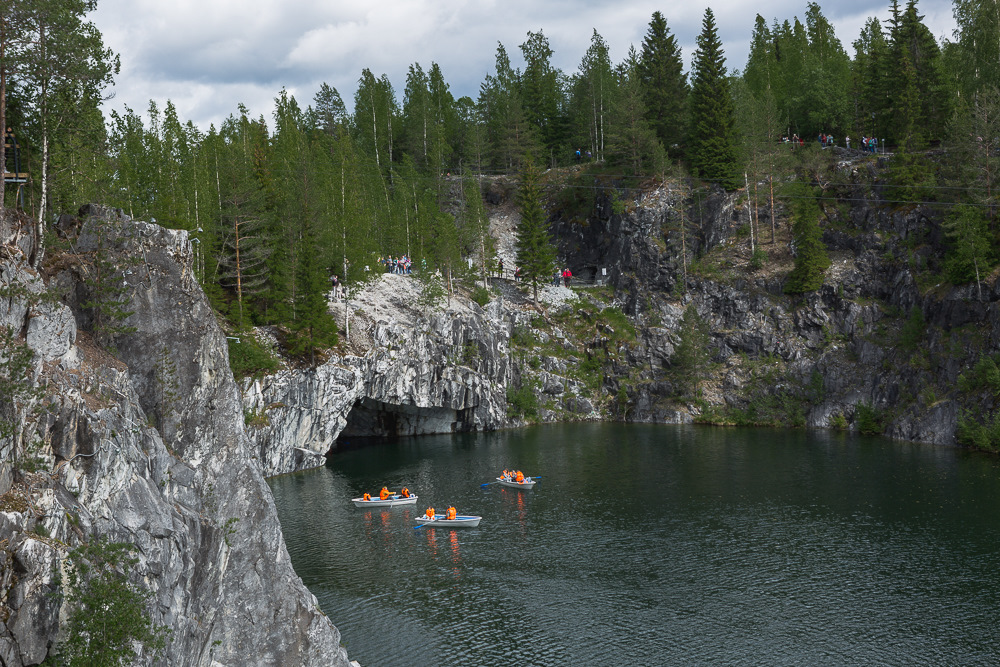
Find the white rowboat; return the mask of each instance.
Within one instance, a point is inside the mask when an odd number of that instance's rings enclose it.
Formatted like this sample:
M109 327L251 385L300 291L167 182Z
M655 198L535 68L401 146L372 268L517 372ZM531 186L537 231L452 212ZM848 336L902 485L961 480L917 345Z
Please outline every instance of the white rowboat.
M377 497L373 497L369 500L364 500L362 497L351 499L355 506L359 508L368 507L391 507L401 505L410 505L415 504L417 500L417 496L412 494L408 497L403 497L398 495L394 495L384 500Z
M530 477L525 477L524 481L520 483L513 480L507 480L503 478L497 478L497 481L503 486L522 489L530 489L537 483Z
M418 524L427 525L434 527L438 526L443 527L477 527L481 520L482 516L464 516L460 515L453 519L448 519L441 517L436 517L433 519L429 519L425 516L420 516L415 519Z

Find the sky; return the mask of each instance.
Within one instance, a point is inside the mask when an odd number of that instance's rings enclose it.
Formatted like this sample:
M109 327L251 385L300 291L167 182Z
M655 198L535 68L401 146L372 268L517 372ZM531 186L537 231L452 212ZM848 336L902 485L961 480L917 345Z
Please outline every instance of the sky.
M105 110L122 110L126 105L144 117L151 99L161 108L171 99L182 122L190 120L204 132L234 113L242 102L254 118L263 115L270 123L277 94L285 87L305 109L324 81L338 90L350 110L363 68L388 76L402 105L407 67L418 62L425 71L437 62L455 98L467 95L475 99L484 78L494 70L498 42L503 44L515 68L523 66L520 49L529 32L543 32L553 50L553 65L567 74L575 73L595 30L608 42L613 63L624 60L632 44L639 50L653 12L660 11L680 46L685 63L690 64L706 7L712 8L729 69L744 67L757 12L770 23L805 16L806 0L772 0L768 2L722 0L667 3L642 0L379 0L226 0L101 0L90 18L104 35L105 44L120 55L122 67ZM889 0L828 0L820 5L849 55L867 17L888 18ZM952 0L922 0L917 4L926 24L938 39L953 38Z

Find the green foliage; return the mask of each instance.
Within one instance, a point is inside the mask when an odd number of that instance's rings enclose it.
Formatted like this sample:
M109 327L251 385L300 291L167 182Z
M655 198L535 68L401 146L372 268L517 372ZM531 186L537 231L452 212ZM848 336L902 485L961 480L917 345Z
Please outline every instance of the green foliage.
M4 387L0 399L0 440L12 437L21 424L21 417L19 413L27 404L41 396L41 389L33 385L32 373L34 354L27 344L18 339L14 331L7 327L0 327L0 386Z
M654 11L643 40L639 62L639 74L641 79L647 118L660 141L662 147L675 156L680 154L680 146L683 142L688 88L681 51L675 36L671 34L666 21L660 11Z
M490 300L491 296L489 289L482 285L477 285L473 290L470 296L471 300L484 308Z
M956 430L956 440L959 445L994 452L1000 452L1000 413L995 413L991 419L987 418L984 422L979 422L971 411L967 410L960 416Z
M711 339L707 324L701 319L694 305L689 305L684 312L680 323L678 343L671 358L671 376L680 395L694 395L699 384L708 370L711 360L709 345Z
M914 306L911 310L910 315L901 329L899 341L899 347L903 350L909 352L914 352L926 339L925 321L922 309L918 306Z
M945 273L951 283L959 285L974 281L978 284L994 265L996 256L984 209L963 205L953 208L943 225L950 243L945 261Z
M883 412L868 404L862 402L855 405L855 422L860 433L864 435L881 435L885 430L887 419L887 415Z
M96 340L114 351L113 340L115 336L134 332L136 328L125 324L125 320L133 314L128 308L127 288L123 276L125 267L135 266L140 258L134 257L127 259L118 254L113 256L108 247L108 231L116 232L122 229L119 223L98 220L91 228L96 236L96 249L93 256L93 263L84 281L89 290L89 298L80 305L91 312L92 328Z
M512 386L508 386L506 396L508 405L507 412L509 418L522 417L529 420L538 417L538 398L532 386L527 385L523 385L516 389Z
M540 184L540 175L532 159L529 155L521 176L521 188L518 201L521 213L521 217L516 231L517 237L517 262L522 271L523 280L532 285L534 301L537 305L537 290L539 282L545 282L552 274L556 258L556 250L549 236L547 218L542 202Z
M1000 358L1000 354L990 356L983 356L979 358L971 371L959 374L957 385L960 392L965 393L979 392L983 391L988 392L995 397L1000 397L1000 367L997 362Z
M736 189L740 183L737 153L738 138L736 132L735 115L726 73L725 61L712 10L706 7L701 32L696 40L698 46L693 58L688 143L688 158L694 170L699 177L717 182L724 187L731 190Z
M442 277L433 273L427 272L422 272L415 274L420 286L420 292L417 300L417 304L422 311L426 312L436 309L445 298L447 294L444 285Z
M70 666L106 666L135 664L137 645L143 648L146 655L158 656L163 650L168 629L151 621L148 609L152 601L152 593L130 581L130 573L138 562L133 544L109 543L96 540L68 552L63 592L70 609L64 642L57 647L58 663Z
M239 336L227 338L230 366L235 378L239 380L248 377L256 377L275 372L278 367L278 361L270 351L266 348L248 331ZM233 338L239 338L238 342Z
M793 232L796 251L795 264L784 285L784 291L791 294L802 293L819 289L823 285L824 274L830 263L821 235L818 220L820 212L817 196L813 189L803 184L796 184L789 189L790 206L793 212Z

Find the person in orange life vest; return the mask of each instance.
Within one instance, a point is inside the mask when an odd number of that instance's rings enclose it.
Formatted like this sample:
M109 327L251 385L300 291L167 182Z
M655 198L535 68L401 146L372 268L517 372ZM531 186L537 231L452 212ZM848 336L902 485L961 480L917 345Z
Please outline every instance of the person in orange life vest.
M385 500L389 498L393 493L387 489L384 485L381 490L379 495L381 500Z
M432 520L434 519L435 512L433 507L428 507L425 514L425 518Z
M504 480L509 479L510 475L509 471L505 469L504 470L502 476L502 477Z
M362 500L366 501L370 501L371 499L371 497L369 493L365 492L362 497Z
M408 498L410 497L410 493L407 487L403 487L400 493L404 498Z
M446 518L450 520L455 520L457 515L457 511L455 507L452 506L448 508Z
M521 484L524 480L524 476L522 472L517 470L516 475L516 481Z

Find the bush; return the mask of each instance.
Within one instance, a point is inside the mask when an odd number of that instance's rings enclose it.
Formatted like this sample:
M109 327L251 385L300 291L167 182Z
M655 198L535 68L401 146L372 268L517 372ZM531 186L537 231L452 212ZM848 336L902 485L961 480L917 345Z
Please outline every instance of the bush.
M507 400L508 404L507 413L510 418L522 416L527 419L532 419L537 417L538 413L538 398L531 386L524 385L517 389L510 387L507 388Z
M232 338L227 339L229 351L230 366L236 379L240 380L246 377L256 377L275 372L278 368L278 361L269 350L259 343L253 335L246 333L238 337L238 342Z
M899 347L904 350L910 352L914 352L925 339L925 320L922 310L919 306L915 306L911 311L909 317L903 326L900 334Z
M979 423L969 411L965 411L959 419L956 431L956 440L961 446L971 447L982 450L995 452L1000 451L1000 414L995 414L989 423Z
M490 291L484 286L479 285L475 287L470 296L471 300L484 308L490 300Z
M144 647L154 660L163 650L168 628L152 624L146 607L152 603L152 593L129 581L128 573L138 561L134 554L135 546L123 543L106 543L99 540L72 550L68 556L66 568L67 576L63 590L70 608L65 641L57 649L60 662L71 665L98 665L107 666L136 664L137 647Z
M865 403L860 403L856 405L855 422L860 433L866 435L881 435L885 428L885 423L886 419L884 414L875 408Z
M994 396L1000 396L1000 368L992 356L983 356L977 362L971 372L960 374L958 380L958 387L961 392L968 393L979 391L988 391Z

